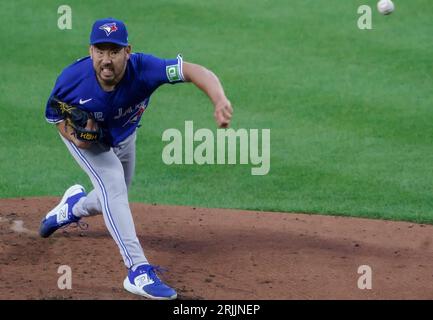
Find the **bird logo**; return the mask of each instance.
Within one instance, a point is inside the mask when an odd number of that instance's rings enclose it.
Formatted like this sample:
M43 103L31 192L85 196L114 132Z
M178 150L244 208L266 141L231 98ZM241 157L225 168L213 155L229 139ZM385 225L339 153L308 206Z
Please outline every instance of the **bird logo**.
M113 32L117 31L118 29L116 25L116 23L107 23L99 27L99 29L105 31L106 35L108 36Z

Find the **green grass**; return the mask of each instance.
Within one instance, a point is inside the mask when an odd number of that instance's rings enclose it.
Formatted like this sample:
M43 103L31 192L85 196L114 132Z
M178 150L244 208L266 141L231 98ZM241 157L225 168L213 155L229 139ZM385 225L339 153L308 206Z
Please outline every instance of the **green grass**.
M0 89L0 197L59 195L72 183L80 182L90 188L88 179L68 153L53 128L44 121L44 106L56 77L62 69L77 58L87 54L88 35L92 22L99 17L114 16L127 22L133 50L174 58L180 51L186 60L207 66L219 76L234 107L233 128L271 128L271 170L267 176L251 176L251 165L165 166L161 159L163 131L168 128L183 130L185 120L193 120L195 128L204 127L215 129L211 105L206 96L191 85L162 86L154 95L139 130L136 175L130 195L132 201L199 206L322 213L433 223L433 97L432 93L433 9L429 0L396 1L396 12L386 17L377 14L375 0L361 1L323 0L137 1L111 1L109 6L102 6L99 1L68 1L73 13L73 30L62 31L57 28L57 7L65 3L58 1L17 1L0 3L2 25L0 58L1 66ZM363 3L373 7L373 30L359 30L357 9Z

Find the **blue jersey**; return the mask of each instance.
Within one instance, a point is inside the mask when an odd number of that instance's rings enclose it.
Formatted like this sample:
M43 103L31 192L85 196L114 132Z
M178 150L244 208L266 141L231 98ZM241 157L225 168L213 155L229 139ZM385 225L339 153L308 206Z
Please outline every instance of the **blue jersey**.
M154 56L141 53L132 53L127 63L125 74L113 91L107 92L102 89L96 77L90 57L80 59L62 71L57 80L51 95L68 104L77 106L81 109L92 113L99 125L103 128L106 138L106 142L112 146L116 146L135 131L143 113L148 105L151 94L161 85L165 83L178 83L184 81L182 70L182 59L180 55L175 59L161 59ZM63 120L47 103L45 115L48 122L57 123Z

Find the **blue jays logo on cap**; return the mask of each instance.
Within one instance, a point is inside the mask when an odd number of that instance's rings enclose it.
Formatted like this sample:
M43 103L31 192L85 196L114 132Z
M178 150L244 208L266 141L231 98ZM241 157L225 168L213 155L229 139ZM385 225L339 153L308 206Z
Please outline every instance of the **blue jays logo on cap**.
M99 29L104 30L107 36L108 36L113 32L117 31L118 29L116 25L116 23L107 23L99 27Z
M90 44L92 45L100 43L113 43L122 46L128 46L128 33L125 25L123 21L112 18L107 18L105 19L101 19L94 22L90 36Z

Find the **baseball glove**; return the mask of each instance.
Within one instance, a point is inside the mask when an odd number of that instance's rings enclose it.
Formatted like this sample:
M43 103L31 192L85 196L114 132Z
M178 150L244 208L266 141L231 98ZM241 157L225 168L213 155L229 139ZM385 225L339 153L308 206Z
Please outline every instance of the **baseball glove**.
M103 140L103 131L97 124L94 130L90 130L86 129L90 121L96 122L92 114L67 103L60 101L56 96L50 97L49 106L54 110L59 117L63 117L66 125L74 130L76 138L79 140L87 142L95 142Z

